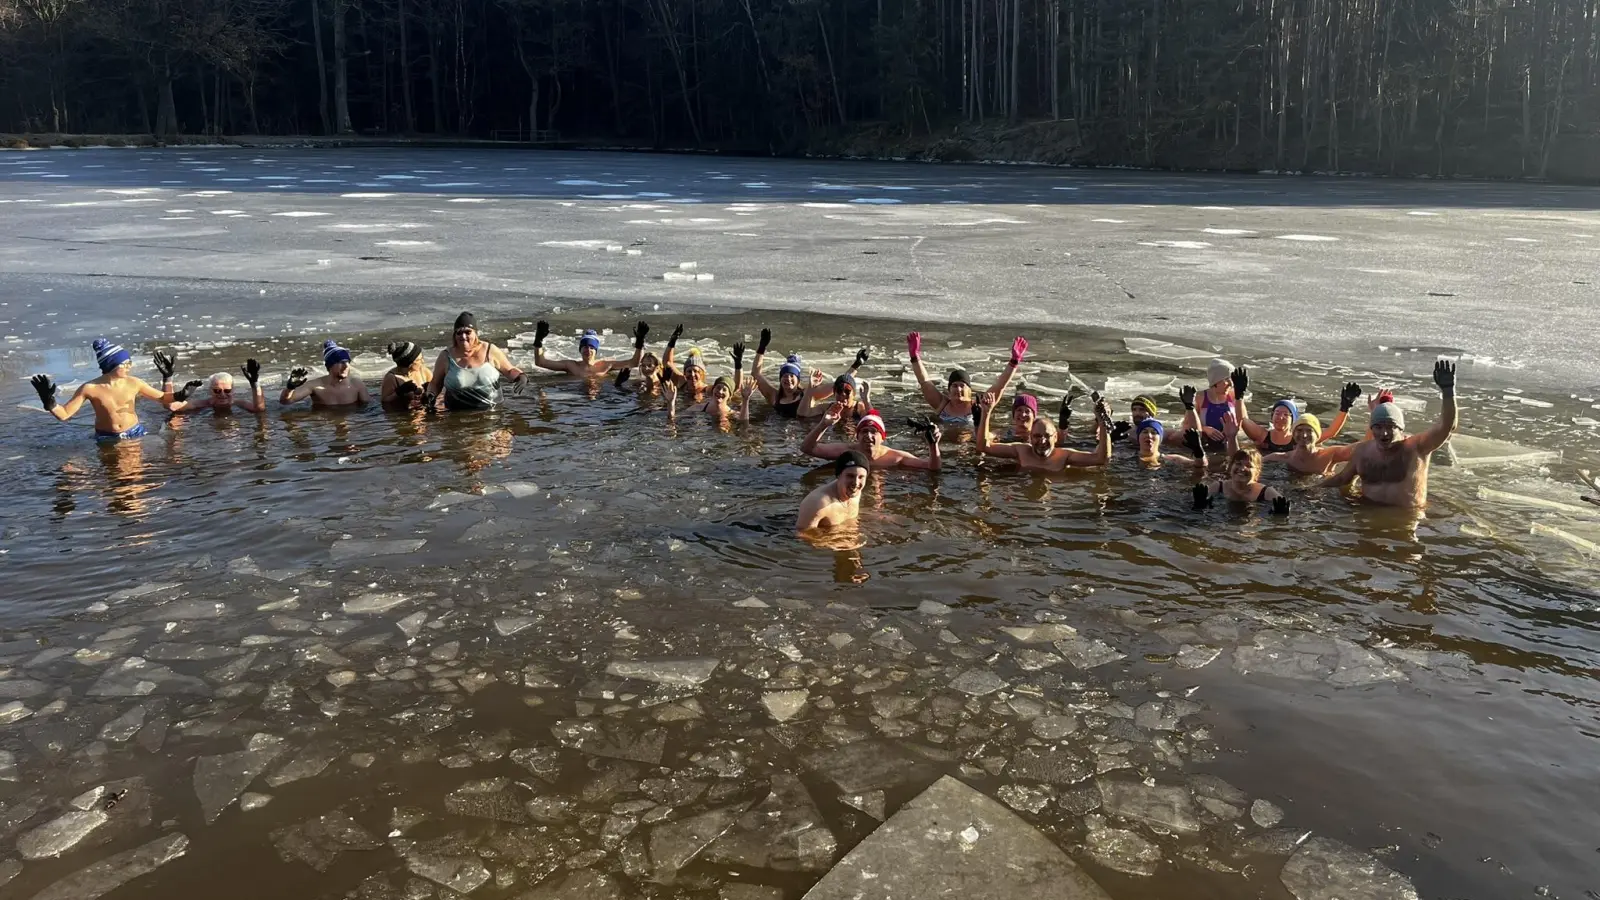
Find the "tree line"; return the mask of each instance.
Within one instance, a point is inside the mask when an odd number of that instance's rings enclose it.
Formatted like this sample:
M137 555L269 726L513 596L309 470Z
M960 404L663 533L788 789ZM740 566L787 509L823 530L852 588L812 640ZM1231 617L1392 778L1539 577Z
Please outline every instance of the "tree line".
M1592 156L1600 109L1598 0L0 0L0 132L402 134L541 139L553 136L759 152L795 153L867 125L909 137L971 122L994 127L1043 119L1074 120L1085 161L1145 165L1544 175L1566 155Z

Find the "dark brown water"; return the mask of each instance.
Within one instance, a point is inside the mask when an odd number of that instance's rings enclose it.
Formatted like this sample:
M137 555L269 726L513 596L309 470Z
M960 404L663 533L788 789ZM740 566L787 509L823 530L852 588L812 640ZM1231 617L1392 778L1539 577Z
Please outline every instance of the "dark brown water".
M1117 460L1103 470L1045 478L1019 475L953 444L941 474L878 473L868 486L859 550L821 551L792 536L794 508L820 476L797 451L805 426L772 418L724 428L691 416L670 426L656 401L562 378L541 379L492 415L286 412L174 423L139 443L96 449L85 426L5 408L3 702L20 701L0 736L16 767L0 775L0 841L9 846L71 809L67 801L100 784L130 793L60 857L26 861L4 893L26 898L73 871L177 829L191 840L188 852L125 889L125 896L449 896L441 881L480 897L517 896L558 871L594 867L645 897L708 897L731 882L771 885L796 898L878 821L941 774L954 774L1006 802L1062 845L1117 898L1286 897L1282 861L1307 831L1372 852L1431 897L1583 896L1598 889L1593 780L1597 698L1590 532L1572 473L1590 458L1589 399L1522 395L1498 373L1462 368L1463 431L1567 455L1543 466L1437 466L1427 518L1365 508L1271 472L1297 503L1287 522L1240 510L1189 511L1187 474ZM876 353L865 372L892 425L923 410L903 367L903 336L889 323L738 315L687 321L717 370L722 348L771 324L775 351L797 350L832 374L864 342ZM1194 365L1129 353L1120 336L1038 331L1027 382L1059 396L1068 372L1119 399L1151 389L1177 419L1175 380L1196 380ZM1405 351L1354 373L1281 358L1250 358L1258 416L1280 393L1307 397L1326 423L1344 379L1392 381L1413 402L1432 397L1429 350ZM986 385L1009 333L927 334L930 368L965 364ZM723 837L676 866L681 823L698 814L740 816ZM1104 808L1102 784L1185 788L1178 813L1149 801ZM181 364L198 378L250 355L234 347L188 353ZM376 386L383 335L352 336L358 367ZM558 318L557 335L583 325L628 326L614 311ZM1282 808L1277 829L1252 821L1255 799ZM272 798L258 809L225 804L242 791ZM681 670L626 666L662 660L700 660ZM488 323L490 336L532 330L521 323ZM293 362L262 356L274 374Z

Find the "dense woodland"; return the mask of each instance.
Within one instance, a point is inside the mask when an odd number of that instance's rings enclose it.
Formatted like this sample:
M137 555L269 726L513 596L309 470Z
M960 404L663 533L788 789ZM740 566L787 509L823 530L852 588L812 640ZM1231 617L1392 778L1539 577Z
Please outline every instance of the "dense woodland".
M802 151L857 128L913 137L972 122L994 128L1041 120L1075 120L1084 161L1152 165L1542 175L1561 156L1592 159L1600 126L1600 0L0 0L0 132L418 134L510 138L547 137L777 153Z

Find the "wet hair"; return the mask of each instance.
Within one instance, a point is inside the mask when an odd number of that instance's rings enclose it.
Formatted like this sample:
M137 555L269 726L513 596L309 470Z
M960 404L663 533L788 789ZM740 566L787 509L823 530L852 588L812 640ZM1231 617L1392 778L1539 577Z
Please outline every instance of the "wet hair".
M646 363L653 363L659 367L661 363L660 359L652 350L642 354L640 363L641 367Z
M1252 480L1259 477L1262 467L1262 458L1259 452L1253 447L1242 447L1230 453L1227 468L1230 472L1238 462L1244 462L1248 465L1252 475Z
M209 387L214 388L219 388L225 385L233 385L233 378L231 374L226 372L219 372L209 377Z

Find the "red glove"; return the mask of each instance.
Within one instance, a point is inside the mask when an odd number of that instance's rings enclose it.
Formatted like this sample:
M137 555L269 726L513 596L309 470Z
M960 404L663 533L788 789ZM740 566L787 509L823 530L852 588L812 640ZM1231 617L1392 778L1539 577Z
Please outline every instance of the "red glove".
M921 354L921 336L919 332L912 332L908 334L907 343L909 356L912 361L918 360Z

